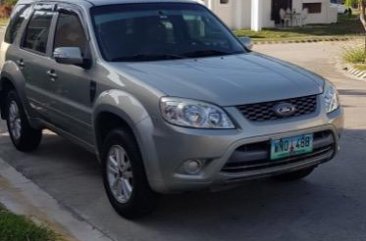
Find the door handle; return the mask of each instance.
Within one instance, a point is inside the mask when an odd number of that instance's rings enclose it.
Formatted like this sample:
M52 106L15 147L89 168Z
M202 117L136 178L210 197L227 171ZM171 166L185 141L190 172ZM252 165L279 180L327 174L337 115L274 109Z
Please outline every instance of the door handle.
M55 71L56 70L49 70L48 72L47 70L47 74L50 78L51 76L51 80L54 81L58 78L58 76Z
M17 62L17 63L20 68L24 68L25 66L24 60L23 59L19 59Z

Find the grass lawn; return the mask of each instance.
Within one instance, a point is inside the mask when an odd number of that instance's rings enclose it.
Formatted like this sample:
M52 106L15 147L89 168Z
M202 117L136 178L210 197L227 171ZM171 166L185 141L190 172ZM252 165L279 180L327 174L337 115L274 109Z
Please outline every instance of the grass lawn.
M361 71L366 71L366 64L358 64L354 65L355 68Z
M316 39L328 37L339 37L360 36L364 34L364 30L357 14L350 17L343 15L339 15L338 23L332 24L327 24L307 25L303 27L298 27L282 29L265 29L259 32L255 32L247 29L233 31L237 36L247 36L251 38L256 41L281 40L285 39L289 40L306 39Z
M24 217L15 215L11 213L4 208L0 204L0 241L61 241L61 239L52 231L45 227L39 226L35 224L28 219Z

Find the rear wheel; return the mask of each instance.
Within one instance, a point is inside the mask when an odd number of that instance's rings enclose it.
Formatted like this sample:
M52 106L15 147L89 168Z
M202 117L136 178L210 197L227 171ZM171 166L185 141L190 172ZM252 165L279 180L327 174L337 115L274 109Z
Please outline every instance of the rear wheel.
M289 181L295 181L301 179L302 179L308 176L314 171L315 167L310 167L312 168L308 168L297 171L287 173L272 177L275 179L275 180L288 182Z
M147 180L141 156L137 145L133 137L129 132L122 129L115 129L107 137L104 144L102 152L103 158L103 175L104 185L109 199L114 209L122 216L129 219L139 218L152 212L156 204L157 196L151 189Z
M32 128L30 125L22 105L19 98L17 94L14 90L8 92L6 104L6 117L8 129L11 139L15 147L20 151L25 152L29 152L33 151L38 148L41 141L42 135L42 130Z

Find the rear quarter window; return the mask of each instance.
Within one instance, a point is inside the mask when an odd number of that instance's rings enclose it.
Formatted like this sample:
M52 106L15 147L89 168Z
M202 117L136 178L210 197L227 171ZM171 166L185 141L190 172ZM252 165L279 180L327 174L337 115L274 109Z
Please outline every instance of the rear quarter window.
M23 23L27 16L30 12L30 6L28 5L19 5L14 8L14 9L11 16L9 24L7 28L4 40L4 42L11 44L14 43L15 39L16 38Z

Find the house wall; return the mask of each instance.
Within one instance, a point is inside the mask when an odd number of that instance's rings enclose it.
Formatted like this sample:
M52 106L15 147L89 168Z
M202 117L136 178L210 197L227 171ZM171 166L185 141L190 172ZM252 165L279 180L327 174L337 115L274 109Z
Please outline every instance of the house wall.
M221 4L219 0L213 0L212 3L212 10L231 28L234 28L235 22L235 9L236 1L231 0L229 3L225 4Z
M251 28L251 0L231 0L226 4L221 4L219 0L211 0L209 5L209 0L204 0L205 6L211 6L211 10L232 29L236 29ZM265 27L274 27L274 21L271 20L271 0L264 0L269 2L264 5L262 10L263 12L263 23Z
M275 24L273 20L271 20L272 7L272 3L271 0L263 0L269 3L264 4L263 7L263 27L270 28L275 27Z
M303 8L303 3L320 3L322 4L321 13L317 13L309 14L306 20L305 21L306 24L319 24L325 23L323 24L333 23L337 22L337 12L334 8L330 6L330 0L293 0L293 7L296 11L297 12L301 12Z
M245 0L245 4L242 4L241 8L243 12L242 11L241 20L241 27L239 28L250 28L251 24L251 1L247 0L246 2Z
M251 20L251 0L231 0L226 4L221 4L219 0L211 0L210 2L211 9L220 19L224 21L229 28L234 29L246 28L250 28ZM204 0L205 5L209 7L209 0Z
M203 0L206 6L210 6L212 11L218 16L227 24L229 28L234 29L251 28L251 4L252 0L231 0L226 4L221 4L219 0ZM303 7L303 3L311 3L318 2L322 3L321 13L317 14L309 14L305 22L306 24L327 23L332 23L337 22L337 9L330 7L330 0L293 0L293 8L297 12L301 12ZM272 0L263 0L264 2L262 10L263 16L262 22L264 27L270 28L275 27L275 23L271 20L271 16Z

